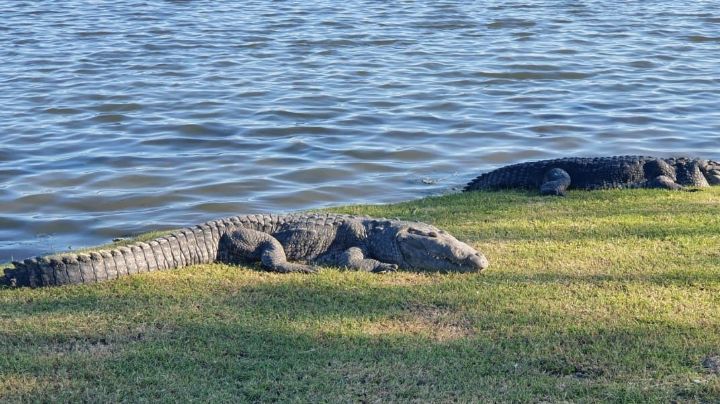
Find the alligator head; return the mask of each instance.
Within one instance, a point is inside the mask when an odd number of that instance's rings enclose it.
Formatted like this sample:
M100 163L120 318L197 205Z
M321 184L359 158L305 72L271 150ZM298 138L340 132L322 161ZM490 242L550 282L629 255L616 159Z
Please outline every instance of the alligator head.
M421 223L405 223L396 234L396 240L404 262L402 266L413 269L454 272L476 272L485 269L489 263L485 256L466 244L458 240L446 232L429 225Z
M701 172L705 177L707 181L710 185L720 185L720 162L709 160L707 161L701 162L700 167Z
M720 163L713 161L680 157L682 158L673 158L668 161L674 170L674 175L678 184L686 186L702 187L706 187L710 185L720 185Z

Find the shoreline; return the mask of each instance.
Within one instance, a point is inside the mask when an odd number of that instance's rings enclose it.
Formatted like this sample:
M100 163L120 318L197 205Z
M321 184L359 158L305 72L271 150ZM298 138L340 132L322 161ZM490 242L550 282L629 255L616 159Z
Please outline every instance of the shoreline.
M720 311L720 259L720 187L692 193L646 190L571 192L567 198L545 198L521 192L475 193L436 197L384 206L347 206L334 212L410 218L438 225L487 255L491 266L479 274L440 274L403 271L382 275L327 269L313 275L268 273L255 268L213 264L136 275L102 283L45 288L0 289L0 401L77 401L86 396L101 401L147 401L170 396L182 401L356 401L362 398L369 401L541 401L712 401L720 392L720 378L713 364L720 359L720 318L710 314Z

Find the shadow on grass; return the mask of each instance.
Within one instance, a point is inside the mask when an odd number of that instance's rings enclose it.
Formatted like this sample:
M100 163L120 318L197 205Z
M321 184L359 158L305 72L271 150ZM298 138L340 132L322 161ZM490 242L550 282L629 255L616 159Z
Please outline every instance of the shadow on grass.
M636 325L631 323L610 325L566 323L562 328L551 328L540 322L530 328L525 319L535 311L531 306L523 313L507 311L504 322L482 311L465 313L470 320L463 325L472 332L441 341L432 337L444 320L419 323L427 328L415 333L409 325L416 321L418 302L452 312L465 312L461 299L440 295L428 303L426 291L397 286L359 289L352 286L310 285L302 282L288 285L271 284L241 287L228 295L182 298L173 304L146 308L155 312L127 323L129 311L115 309L135 296L118 297L105 311L116 318L117 325L103 332L78 332L71 324L44 335L0 330L0 379L22 374L35 377L46 383L14 397L9 389L3 399L70 400L92 397L98 401L167 399L275 401L452 400L467 401L498 398L509 401L554 400L588 397L610 400L708 399L718 392L718 383L694 384L686 380L698 371L699 358L718 346L712 329L671 324ZM83 307L88 304L76 296L71 306ZM186 312L176 312L177 306L197 308ZM401 327L390 326L399 318Z

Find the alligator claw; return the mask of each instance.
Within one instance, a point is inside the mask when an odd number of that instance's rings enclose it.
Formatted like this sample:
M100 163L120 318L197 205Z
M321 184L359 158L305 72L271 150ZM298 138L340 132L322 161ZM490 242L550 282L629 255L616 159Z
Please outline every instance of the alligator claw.
M383 263L379 265L371 272L376 273L383 273L396 272L398 268L398 265L394 264L387 264Z

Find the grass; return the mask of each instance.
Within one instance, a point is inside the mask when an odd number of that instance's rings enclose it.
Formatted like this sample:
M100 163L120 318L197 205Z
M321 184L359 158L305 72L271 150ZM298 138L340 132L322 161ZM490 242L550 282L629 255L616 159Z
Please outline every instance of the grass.
M0 290L0 401L311 401L315 402L442 401L719 402L720 376L702 366L703 358L720 354L720 188L693 193L650 190L571 192L567 198L544 198L520 192L459 194L390 205L342 207L334 211L413 219L434 223L486 253L492 266L482 274L430 274L405 272L377 275L327 269L316 275L281 275L223 265L208 265L167 272L141 275L95 285L39 289Z

